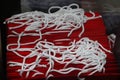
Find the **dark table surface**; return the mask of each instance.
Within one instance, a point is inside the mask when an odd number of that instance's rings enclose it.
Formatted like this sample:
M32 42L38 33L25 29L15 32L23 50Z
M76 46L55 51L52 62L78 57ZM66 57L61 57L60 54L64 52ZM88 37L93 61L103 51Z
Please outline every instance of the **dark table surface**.
M0 80L2 80L3 74L2 75L3 69L3 65L2 54L1 41L1 27L0 30L0 73L1 77L0 75Z
M1 24L0 25L0 80L6 80L6 55L5 57L6 53L5 55L6 47L6 36L5 32L6 28L5 30L5 25Z

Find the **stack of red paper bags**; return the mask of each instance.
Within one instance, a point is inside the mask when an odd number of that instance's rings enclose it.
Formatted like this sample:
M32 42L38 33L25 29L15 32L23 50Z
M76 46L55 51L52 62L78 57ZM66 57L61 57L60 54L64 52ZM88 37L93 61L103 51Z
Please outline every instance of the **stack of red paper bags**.
M54 33L50 35L46 35L48 34L42 36L42 40L46 40L45 39L50 42L52 42L56 45L60 46L62 45L66 46L69 45L70 42L75 40L77 41L82 38L85 37L90 37L88 38L94 41L98 41L102 46L108 50L111 50L110 45L110 43L106 34L105 30L105 26L103 22L102 18L96 18L98 19L89 20L84 24L85 28L85 30L81 37L78 37L78 36L81 31L81 29L75 30L68 38L71 40L61 41L62 42L54 41L58 39L62 39L66 38L68 33L67 32L59 33ZM10 80L39 80L46 79L46 75L45 74L39 75L37 75L33 77L31 76L35 73L31 71L28 76L26 78L27 72L23 72L21 76L20 74L21 73L17 70L21 68L20 66L10 66L9 62L13 61L14 62L18 62L22 63L23 62L23 58L20 57L11 51L7 51L7 78ZM106 56L107 55L105 67L105 73L104 71L100 72L97 72L92 75L88 75L88 73L86 73L79 76L84 78L89 76L100 77L105 77L109 76L114 77L118 77L120 74L119 72L118 74L118 67L116 61L114 57L114 54L112 53L105 52ZM54 74L54 77L50 79L52 79L71 80L75 80L75 79L77 76L78 71L76 70L71 72L67 74L62 74L55 72L51 73ZM40 37L36 36L25 36L23 37L22 37L20 42L23 43L29 42L33 42ZM17 43L18 37L12 37L8 36L7 40L7 44L16 43ZM13 34L12 30L8 29L12 26L13 27L20 24L11 23L7 23L8 31L8 35ZM26 59L26 63L31 63L35 61L37 56L36 56ZM36 67L35 69L44 73L46 73L48 69L48 67L44 68ZM29 51L27 51L23 50L18 52L20 55L27 56L29 53ZM25 27L21 27L13 30L16 31L14 32L20 33L24 30L26 25L23 26ZM30 44L32 45L23 45L20 47L25 48L31 48L36 45L34 44ZM55 65L54 67L59 69L64 67L61 65L56 62L53 64ZM49 32L53 29L51 28L43 30L43 32ZM43 58L42 63L47 65L48 64L44 57ZM84 13L88 16L90 16L92 15L88 12ZM74 67L78 66L79 67L83 65L76 65L72 64L71 66L75 66ZM96 16L101 15L97 12L95 12L95 14ZM17 47L17 45L16 45L12 46L10 47L13 48ZM31 31L31 33L34 33L34 31ZM25 32L28 33L30 32ZM87 79L89 80L89 78Z

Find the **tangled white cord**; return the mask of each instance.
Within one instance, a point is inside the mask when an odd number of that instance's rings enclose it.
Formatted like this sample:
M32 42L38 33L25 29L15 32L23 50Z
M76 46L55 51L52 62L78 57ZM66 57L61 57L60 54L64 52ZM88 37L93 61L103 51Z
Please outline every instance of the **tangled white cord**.
M45 74L46 75L46 79L49 79L49 77L53 77L55 75L51 73L54 72L56 72L62 74L68 74L72 72L73 71L78 70L77 76L80 77L81 74L88 73L89 71L89 75L91 75L97 72L105 71L104 70L104 66L106 63L106 56L105 51L110 52L110 51L104 48L101 44L96 41L90 40L90 39L86 37L82 38L78 41L73 40L69 46L58 46L53 43L46 40L43 40L42 36L45 35L51 34L52 33L56 33L69 32L68 35L69 36L71 35L73 31L78 29L81 28L83 29L79 35L79 37L83 34L84 30L84 23L88 21L89 20L98 18L102 16L99 16L95 17L95 15L93 12L89 12L94 15L92 17L88 17L84 14L84 10L79 8L80 7L76 4L70 4L72 5L61 7L52 7L48 10L49 14L44 13L35 11L36 12L28 12L20 14L15 15L8 19L7 20L8 23L12 23L19 24L19 26L12 27L12 26L8 29L12 30L12 33L14 33L7 36L10 37L18 37L17 43L8 44L7 46L7 50L12 52L23 59L23 61L22 62L18 62L10 61L7 63L11 66L17 66L22 67L16 71L18 71L20 73L21 77L23 73L26 72L26 76L27 78L30 74L30 72L34 72L35 73L31 76L34 77L37 75L41 75ZM33 42L21 43L21 38L24 36L37 36L40 37ZM19 33L14 30L22 27L24 27L23 26L27 26L23 32ZM32 44L34 44L36 45L32 48L21 48L22 45L26 45L27 46ZM31 58L35 57L36 57L35 61L31 63L26 63L26 60ZM51 28L51 26L53 31L49 32L42 33L42 29L43 30L47 28ZM24 56L19 53L21 51L28 51L30 52L28 55ZM57 69L55 63L57 63L65 66L61 69ZM35 69L37 68L47 68L47 72L43 72ZM59 10L53 13L51 13L51 10L55 8L58 8ZM47 60L47 64L43 64L42 61L43 57L44 58ZM59 39L57 40L54 41L62 41L71 40L69 39ZM35 33L25 33L28 31L35 31ZM72 6L76 6L76 8L72 10ZM72 66L72 67L69 65L78 65L78 67ZM11 47L13 46L18 46L15 48ZM80 65L84 65L83 67L79 67ZM23 19L23 23L22 21Z
M47 65L45 64L41 64L41 59L45 57L48 61L49 67L47 72L46 73L46 77L52 73L50 72L57 72L63 74L67 74L75 70L79 70L78 76L78 78L80 74L90 72L89 76L90 75L91 75L98 71L101 72L104 68L104 66L106 62L105 57L106 59L106 55L104 51L111 52L102 47L101 46L97 41L93 41L86 37L87 38L82 38L82 39L76 42L72 42L70 46L55 46L54 43L49 42L45 40L46 41L40 41L35 45L34 49L24 48L20 48L15 51L15 49L13 52L20 57L23 58L23 62L22 63L18 62L15 62L9 61L10 66L19 66L22 68L17 71L20 72L21 77L23 72L27 72L26 78L27 77L28 77L30 72L33 71L36 73L32 75L34 76L33 77L37 75L43 74L45 73L35 70L36 67L47 68ZM25 50L30 51L30 54L26 56L23 56L16 52L18 51L22 51ZM26 63L26 59L31 58L36 56L37 57L35 61L32 63L28 64ZM55 65L54 63L56 62L60 64L64 64L64 68L63 69L59 69L57 70ZM70 64L81 65L81 64L85 66L81 68L77 67L69 67ZM58 53L60 56L62 57L58 57Z
M28 12L15 15L11 17L6 20L8 23L12 23L19 24L19 26L9 27L9 29L15 29L20 28L26 25L26 27L24 31L28 31L40 29L41 30L48 28L54 27L55 30L68 30L69 32L68 36L70 36L73 31L78 29L81 28L82 28L82 30L80 34L79 33L79 37L83 34L84 30L84 23L85 23L89 20L99 18L102 16L95 16L95 15L91 10L90 13L94 16L89 17L85 15L85 11L76 4L70 4L72 5L62 7L56 6L52 6L54 7L49 8L48 12L49 12L48 14L46 13L36 11L32 12ZM56 8L59 10L57 11L53 13L52 14L51 10ZM73 9L72 6L73 6L77 7Z
M114 34L110 34L109 36L108 34L108 38L110 45L110 47L113 48L115 43L116 35Z

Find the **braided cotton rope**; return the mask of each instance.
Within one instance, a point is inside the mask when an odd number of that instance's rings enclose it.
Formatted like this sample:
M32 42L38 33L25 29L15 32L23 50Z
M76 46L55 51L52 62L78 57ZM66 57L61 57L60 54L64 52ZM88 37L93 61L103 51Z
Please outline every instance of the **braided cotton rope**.
M79 7L77 4L71 4L71 5L63 7L57 7L59 6L52 7L48 10L49 12L48 14L46 13L36 11L32 12L28 12L15 15L11 17L6 20L9 23L13 23L20 24L19 26L9 27L9 29L14 29L23 27L24 25L28 26L25 28L25 31L35 30L39 29L41 30L46 28L55 27L55 30L65 30L65 29L69 31L68 37L69 36L70 36L73 31L77 29L82 28L82 32L79 35L79 37L83 34L84 30L84 23L88 20L99 18L102 16L99 16L95 17L95 15L91 10L90 13L94 16L88 17L84 14L84 10L80 8ZM51 9L55 9L54 8L60 9L59 10L53 13L51 13ZM72 9L72 6L76 6L76 8L74 9ZM20 22L23 20L24 20L24 22Z
M26 78L27 77L28 77L30 71L32 71L36 72L33 76L34 78L34 76L39 74L43 74L42 72L35 70L33 70L37 67L41 67L45 68L48 66L44 64L44 65L40 63L42 59L42 57L46 57L44 58L48 59L49 67L47 72L46 73L46 78L50 72L57 72L63 74L67 74L73 71L74 70L79 70L78 76L83 73L85 73L90 71L92 72L88 75L91 75L98 71L102 71L104 66L106 62L105 57L106 59L106 56L104 50L108 52L110 52L109 51L101 47L101 45L97 42L95 40L95 42L86 37L87 38L82 38L82 39L76 42L72 42L70 46L55 46L54 43L49 42L45 40L46 41L40 41L35 45L34 50L27 48L26 50L31 52L30 54L26 56L22 56L18 53L15 51L12 51L18 56L23 58L23 62L22 63L16 62L11 62L13 61L7 62L11 65L9 66L19 66L22 68L18 70L20 73L21 76L23 72L27 72ZM35 56L37 57L35 61L35 62L29 64L25 63L26 59L29 58L33 57ZM56 62L60 64L64 64L64 68L58 70L53 68L55 67L54 62ZM84 64L85 66L83 68L69 67L70 64ZM62 57L57 57L57 54L60 54L61 56ZM21 51L22 49L16 49L18 50L16 51ZM41 50L41 53L38 51ZM24 49L23 47L23 51Z
M15 15L8 19L7 20L8 23L12 23L19 24L19 26L12 27L8 28L13 31L11 32L14 33L7 36L10 37L18 37L17 43L9 44L7 46L7 50L12 52L23 59L23 61L21 62L8 61L9 66L17 66L22 67L16 71L18 71L20 73L21 77L23 73L26 72L26 76L27 78L30 74L30 72L34 72L35 73L31 76L34 77L37 75L41 75L45 74L47 79L49 79L49 77L53 77L55 75L51 73L54 72L56 72L62 74L68 74L72 72L73 71L77 70L79 71L77 75L78 77L83 73L91 72L88 74L91 75L97 72L105 71L104 70L104 66L106 63L106 57L105 50L106 52L110 52L110 51L104 48L101 44L96 41L90 40L90 39L86 37L82 38L78 41L71 41L70 45L68 46L58 46L53 43L46 40L43 40L42 36L44 35L48 35L54 33L70 32L68 34L69 37L75 29L76 30L80 28L82 28L82 30L80 34L79 33L79 37L83 34L84 30L84 23L88 21L89 20L98 18L102 16L99 16L95 17L95 15L93 12L89 12L94 15L92 17L88 17L84 14L84 10L79 8L80 7L76 4L70 4L72 5L61 7L52 7L48 10L49 14L44 13L35 11L36 12L28 12L20 14ZM33 42L21 43L21 38L24 36L37 36L40 37ZM23 26L27 26L23 32L19 33L14 30L22 27L24 27ZM34 44L36 45L32 48L21 48L22 45L32 45L30 44ZM26 63L26 60L34 57L36 57L35 61L31 63ZM63 65L65 66L61 69L56 69L55 66L56 68L55 64L56 62L61 65ZM48 28L50 28L53 27L53 31L42 33L42 30ZM21 51L28 51L30 52L28 55L24 56L19 53ZM43 72L35 69L37 68L47 68L47 72ZM66 38L67 39L62 39L54 40L55 42L64 41L70 41L70 39ZM85 65L82 67L70 67L71 64L80 65ZM41 62L44 57L47 61L47 64L42 64ZM50 11L55 8L59 8L57 9L59 10L53 13ZM26 31L35 31L35 33L26 33ZM11 48L11 46L18 46L15 48ZM75 10L74 8L73 10L72 6L76 6ZM24 21L26 22L22 22L22 20Z
M116 35L114 34L110 34L109 36L108 34L108 38L110 45L110 47L113 48L115 43Z

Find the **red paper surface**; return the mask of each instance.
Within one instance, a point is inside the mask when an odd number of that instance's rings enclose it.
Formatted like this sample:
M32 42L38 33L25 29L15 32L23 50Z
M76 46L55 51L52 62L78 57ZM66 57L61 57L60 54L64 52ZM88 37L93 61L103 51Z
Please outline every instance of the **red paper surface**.
M78 36L81 31L81 29L76 30L71 34L69 38L70 38L72 42L74 39L78 40L83 37L89 37L89 39L97 41L105 47L103 48L109 49L107 50L111 50L110 47L109 43L105 30L105 26L103 22L102 18L97 18L99 19L95 19L87 21L84 25L85 25L85 31L80 38ZM107 53L106 51L107 57L107 64L105 66L105 70L104 74L103 72L98 72L91 76L97 76L95 77L104 76L119 76L120 74L119 72L118 74L118 69L115 58L114 59L114 54L112 53ZM33 74L32 72L28 78L25 78L25 74L27 73L23 73L23 76L20 76L18 71L17 73L17 69L20 69L20 67L10 67L8 64L7 67L7 76L8 80L25 80L23 79L30 80L28 79L33 80L40 80L45 78L45 75L39 75L35 77L32 78L31 75ZM59 39L63 39L67 37L67 33L56 33L58 34L44 35L42 40L47 39L47 41L53 42L57 45L69 45L69 41L65 41L60 44L54 42L54 40ZM69 74L65 75L64 75L56 73L54 73L55 75L55 77L62 78L61 80L74 80L74 75L76 78L77 74L76 76L77 71L74 71ZM13 53L9 51L7 53L7 62L10 61L22 62L22 58L21 58L17 56ZM25 37L21 40L22 43L26 42L30 42L35 40L39 38L38 37L34 37L29 36ZM15 38L7 38L7 42L8 44L11 43L15 43L17 42L17 38L13 37ZM16 29L14 30L19 33L23 31L25 29L25 25L24 27ZM29 63L34 61L36 57L32 58L27 61ZM8 25L8 27L13 26L13 27L17 24L10 23L6 25ZM58 68L62 67L62 66L56 63L55 66ZM23 55L29 54L27 53L29 52L24 52L24 51L20 53ZM39 69L41 68L37 69L38 70L40 70L44 72L45 71L47 71L47 69ZM32 47L35 45L30 45L28 46L21 46L24 47ZM85 77L89 75L86 74L84 75L80 76L82 77ZM87 16L91 16L91 14L90 13L86 13ZM8 30L8 34L11 34L11 30ZM46 30L43 31L45 32L50 31L50 29ZM97 16L100 14L96 12L96 16ZM44 58L43 61L43 63L46 63L48 62L44 62Z

